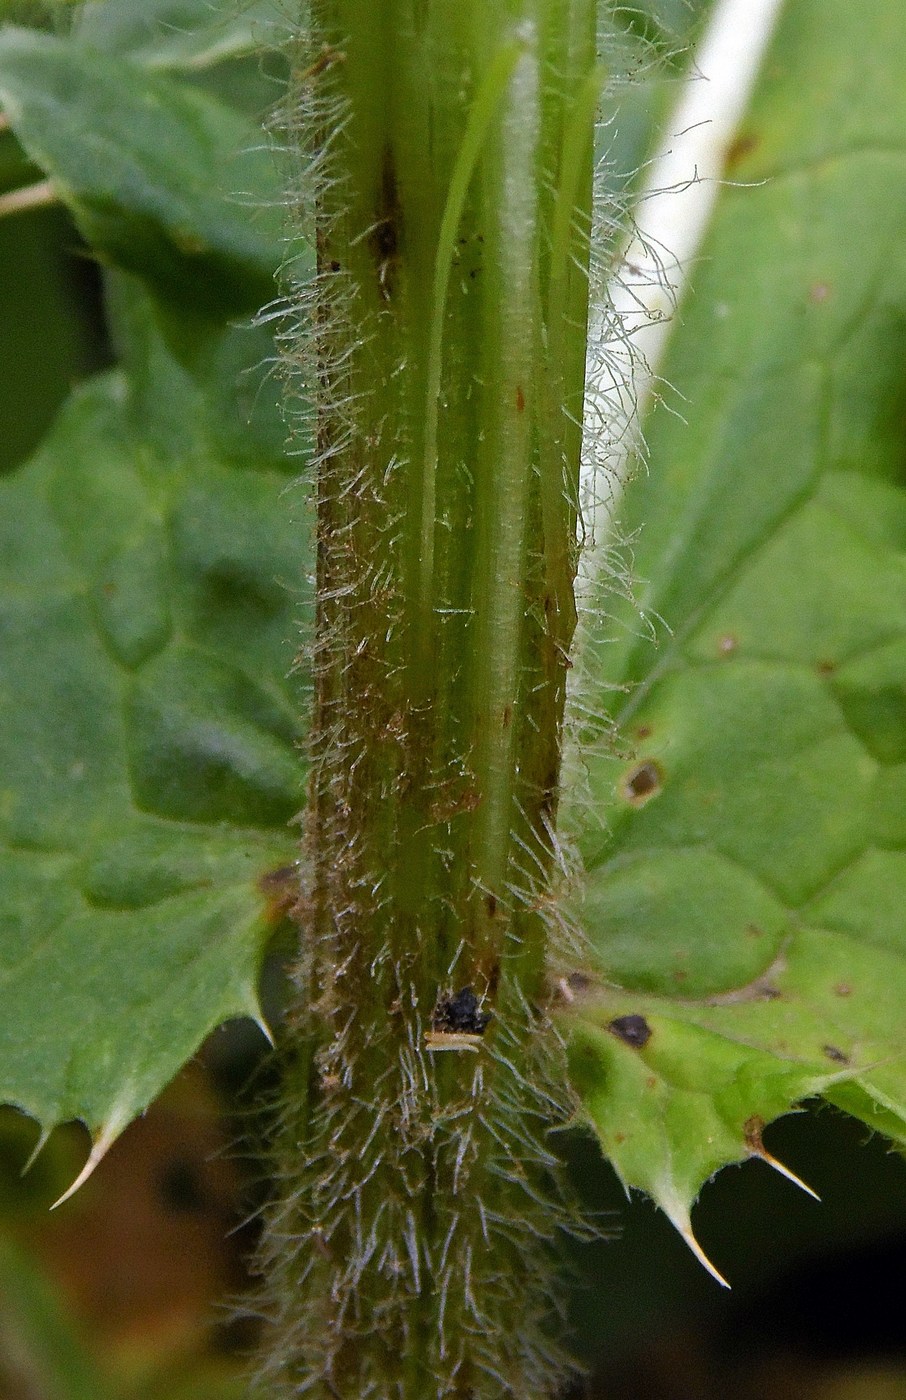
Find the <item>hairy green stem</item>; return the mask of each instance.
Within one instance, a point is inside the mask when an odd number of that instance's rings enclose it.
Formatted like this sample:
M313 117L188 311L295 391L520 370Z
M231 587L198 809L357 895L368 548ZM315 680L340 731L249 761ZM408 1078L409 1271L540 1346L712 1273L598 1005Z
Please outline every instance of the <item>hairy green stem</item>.
M566 1107L561 1061L545 1015L545 963L556 928L552 881L565 679L571 640L595 102L600 84L592 0L313 0L295 91L293 136L309 165L317 273L300 306L302 344L288 346L311 378L317 426L317 604L311 798L306 818L303 941L289 1043L279 1160L283 1195L270 1216L262 1265L272 1280L263 1376L271 1394L359 1397L545 1397L565 1375L549 1300L550 1240L565 1219L545 1133Z

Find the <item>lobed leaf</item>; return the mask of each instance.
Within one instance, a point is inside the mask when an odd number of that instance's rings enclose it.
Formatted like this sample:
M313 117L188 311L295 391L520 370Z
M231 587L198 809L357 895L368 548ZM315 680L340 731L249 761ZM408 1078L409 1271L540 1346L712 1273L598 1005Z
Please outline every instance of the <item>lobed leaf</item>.
M237 0L237 4L226 7L214 4L211 0L87 0L77 16L75 38L103 52L125 55L152 68L200 71L222 62L258 52L275 42L287 23L277 0Z
M0 105L31 160L47 174L97 257L139 276L174 307L214 319L257 310L274 296L274 276L282 257L282 223L274 158L258 128L224 103L124 56L103 53L55 36L9 26L0 30Z
M646 425L651 468L629 487L622 516L635 547L643 616L667 621L653 638L630 608L615 608L623 631L586 657L587 689L595 705L606 695L628 751L598 750L588 758L586 803L606 814L609 829L593 828L574 798L572 816L588 873L579 911L598 965L591 979L565 985L573 1070L589 1119L625 1184L648 1190L690 1240L689 1210L702 1184L723 1164L764 1153L762 1127L806 1097L819 1094L906 1145L906 502L903 433L906 254L901 236L906 210L906 98L899 76L906 53L906 13L894 5L878 10L870 25L843 0L787 5L752 109L726 161L729 177L663 372L675 392Z
M290 824L303 802L304 766L297 751L303 680L292 672L295 631L305 614L307 525L286 491L288 464L275 452L266 381L233 390L237 337L249 354L260 348L262 332L237 327L209 337L191 372L169 354L150 306L125 284L119 288L119 329L133 375L105 374L76 391L35 458L0 484L0 630L4 664L0 686L0 965L5 1011L0 1031L0 1097L32 1113L46 1131L61 1119L83 1118L101 1151L171 1078L211 1028L232 1015L260 1016L256 981L265 944L293 901L295 841ZM231 431L238 437L247 392L258 404L238 452L230 452ZM147 410L167 402L168 417L149 420Z

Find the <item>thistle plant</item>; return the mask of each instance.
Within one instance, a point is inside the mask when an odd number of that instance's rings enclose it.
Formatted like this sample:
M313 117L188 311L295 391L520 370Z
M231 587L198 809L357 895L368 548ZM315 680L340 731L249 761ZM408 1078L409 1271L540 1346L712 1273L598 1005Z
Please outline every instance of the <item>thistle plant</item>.
M758 3L769 48L750 106L710 156L716 200L703 247L679 240L691 280L643 427L647 461L619 504L636 588L589 587L577 607L583 463L626 424L585 387L590 295L600 302L616 256L609 172L595 165L595 118L609 77L665 48L662 4L622 8L585 0L319 0L268 29L257 2L236 15L197 1L102 0L0 29L0 146L13 172L0 199L2 237L54 203L100 265L116 366L76 385L37 451L0 480L0 619L4 647L0 735L4 1012L0 1027L0 1095L39 1123L37 1151L58 1122L84 1121L92 1147L69 1196L217 1025L243 1015L267 1028L257 985L275 931L296 940L288 1016L271 1018L283 1076L271 1155L275 1185L261 1248L259 1389L276 1397L553 1397L567 1381L558 1239L587 1228L563 1181L554 1132L568 1124L594 1133L624 1186L648 1192L706 1265L689 1217L700 1188L724 1164L772 1157L770 1121L818 1095L902 1145L906 1140L902 909L906 895L901 389L896 350L906 296L898 233L906 207L901 157L906 10L893 0L866 17L846 0ZM246 64L265 40L267 72L293 69L278 121L288 176L260 127L276 91ZM632 160L644 165L670 88L649 76ZM738 38L739 9L725 0L707 9ZM597 149L632 128L632 97Z
M311 786L305 824L300 956L280 1152L281 1197L263 1253L278 1340L268 1339L266 1374L275 1393L473 1397L552 1393L563 1366L552 1343L550 1238L563 1216L546 1129L569 1114L565 1064L548 1019L550 943L562 935L553 889L563 861L555 834L566 678L573 630L595 121L603 76L596 52L597 6L587 0L513 4L313 4L291 91L290 129L307 158L301 222L318 260L286 339L286 353L307 377L316 429L317 569Z

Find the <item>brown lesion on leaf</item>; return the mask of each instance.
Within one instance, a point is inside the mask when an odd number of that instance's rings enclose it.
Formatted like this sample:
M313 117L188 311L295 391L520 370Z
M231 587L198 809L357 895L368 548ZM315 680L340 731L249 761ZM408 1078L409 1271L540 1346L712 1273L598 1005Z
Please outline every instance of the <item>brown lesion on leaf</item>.
M726 150L725 159L725 168L728 173L738 165L758 147L760 139L754 132L745 132L739 134Z
M597 988L594 979L586 973L575 970L557 978L552 990L553 999L562 1005L571 1006L584 999Z
M747 1151L751 1154L764 1157L765 1153L762 1137L766 1125L764 1118L759 1115L753 1115L746 1120L743 1126L743 1136Z
M825 1044L822 1048L823 1054L830 1060L835 1063L842 1064L850 1064L850 1058L847 1054L836 1046L831 1044Z
M619 790L621 797L633 807L641 807L661 791L664 779L664 773L660 764L655 759L642 759L635 763L620 779Z
M292 917L298 908L301 894L299 872L295 865L285 865L266 872L257 881L258 890L265 897L265 920L271 924L276 924L285 918Z

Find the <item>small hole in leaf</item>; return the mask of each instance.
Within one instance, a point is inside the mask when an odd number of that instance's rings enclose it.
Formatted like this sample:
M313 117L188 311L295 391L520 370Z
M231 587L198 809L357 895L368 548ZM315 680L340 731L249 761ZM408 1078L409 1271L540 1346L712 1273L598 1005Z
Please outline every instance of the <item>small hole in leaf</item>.
M608 1025L609 1031L625 1043L635 1048L641 1049L647 1044L651 1037L652 1031L645 1017L637 1014L630 1014L615 1018Z
M660 791L663 783L663 773L659 764L653 760L647 759L636 763L623 777L620 784L621 795L633 806L642 806Z

